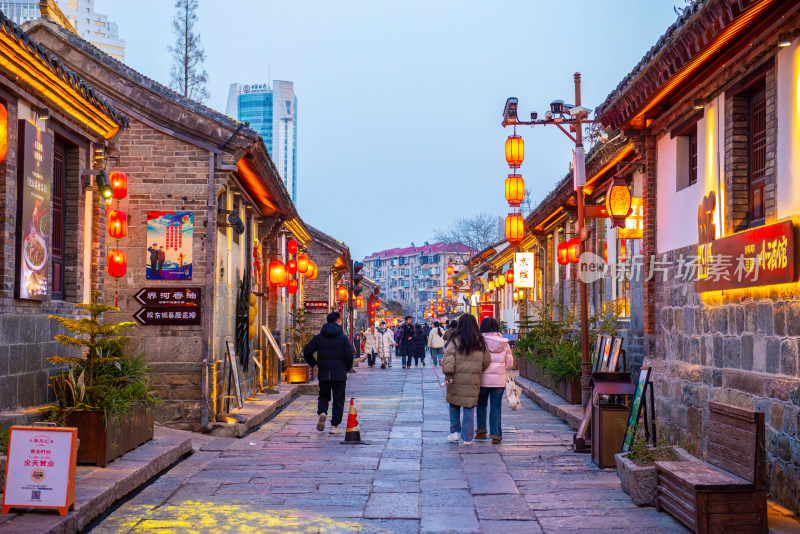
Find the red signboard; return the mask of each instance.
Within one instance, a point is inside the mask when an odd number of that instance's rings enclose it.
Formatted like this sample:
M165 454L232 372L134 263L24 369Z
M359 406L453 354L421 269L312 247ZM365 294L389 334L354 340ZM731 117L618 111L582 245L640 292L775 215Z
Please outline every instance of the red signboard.
M794 280L794 244L793 225L790 220L742 232L698 245L697 274L695 285L696 292L734 289L788 283Z
M328 313L330 307L328 301L304 301L304 308L307 313L313 313L324 314Z
M489 317L493 317L494 313L494 304L487 304L481 303L479 306L479 323L483 321L484 318Z

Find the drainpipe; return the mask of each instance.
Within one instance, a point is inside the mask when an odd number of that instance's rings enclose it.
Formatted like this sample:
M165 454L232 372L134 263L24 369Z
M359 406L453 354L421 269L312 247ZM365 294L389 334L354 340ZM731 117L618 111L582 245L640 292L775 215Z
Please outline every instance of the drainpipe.
M216 199L215 190L215 157L213 151L209 151L209 171L208 182L207 219L208 223L207 230L206 278L205 289L205 312L203 322L204 331L203 340L203 353L205 357L202 363L201 392L201 426L203 430L209 430L209 381L213 375L210 371L215 365L213 353L213 338L214 286L216 263L216 216L215 203Z

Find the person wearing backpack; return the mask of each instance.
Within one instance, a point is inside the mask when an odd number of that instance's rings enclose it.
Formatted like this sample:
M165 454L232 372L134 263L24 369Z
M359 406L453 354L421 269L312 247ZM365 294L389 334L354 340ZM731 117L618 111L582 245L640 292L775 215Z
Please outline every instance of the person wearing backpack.
M439 322L435 321L428 335L428 346L430 350L433 367L439 364L439 360L443 353L445 342L444 337L444 333Z
M487 406L489 418L489 436L494 444L500 444L502 440L501 415L507 372L513 367L513 356L507 339L500 334L500 328L497 320L491 317L485 317L480 324L480 330L491 355L491 364L483 371L477 405L477 427L475 439L487 439Z

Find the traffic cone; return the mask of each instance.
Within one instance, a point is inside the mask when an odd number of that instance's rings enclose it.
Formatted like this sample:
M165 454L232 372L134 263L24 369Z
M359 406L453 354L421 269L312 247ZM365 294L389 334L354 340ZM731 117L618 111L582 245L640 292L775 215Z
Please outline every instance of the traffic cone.
M340 443L349 444L363 444L367 442L362 441L360 431L359 424L357 418L356 408L354 404L354 398L351 399L345 435L345 439Z

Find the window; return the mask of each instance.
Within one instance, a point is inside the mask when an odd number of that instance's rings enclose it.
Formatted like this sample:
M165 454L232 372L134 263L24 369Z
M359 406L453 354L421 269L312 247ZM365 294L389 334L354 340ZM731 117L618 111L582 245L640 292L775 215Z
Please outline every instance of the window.
M680 191L697 183L698 171L698 143L697 122L704 116L702 111L693 115L684 123L671 131L671 137L675 139L676 175L676 191Z
M65 147L60 143L55 143L54 148L54 164L52 196L52 262L53 266L52 279L52 298L56 300L64 300L64 275L66 212L65 206L66 198L66 154Z
M766 99L765 91L763 90L750 96L748 103L749 126L748 137L749 169L749 187L750 223L761 223L765 218L764 196L766 169L766 140L767 136Z
M689 170L688 181L689 185L693 185L697 183L698 157L697 153L698 147L697 131L696 126L690 133L688 137L688 152Z

